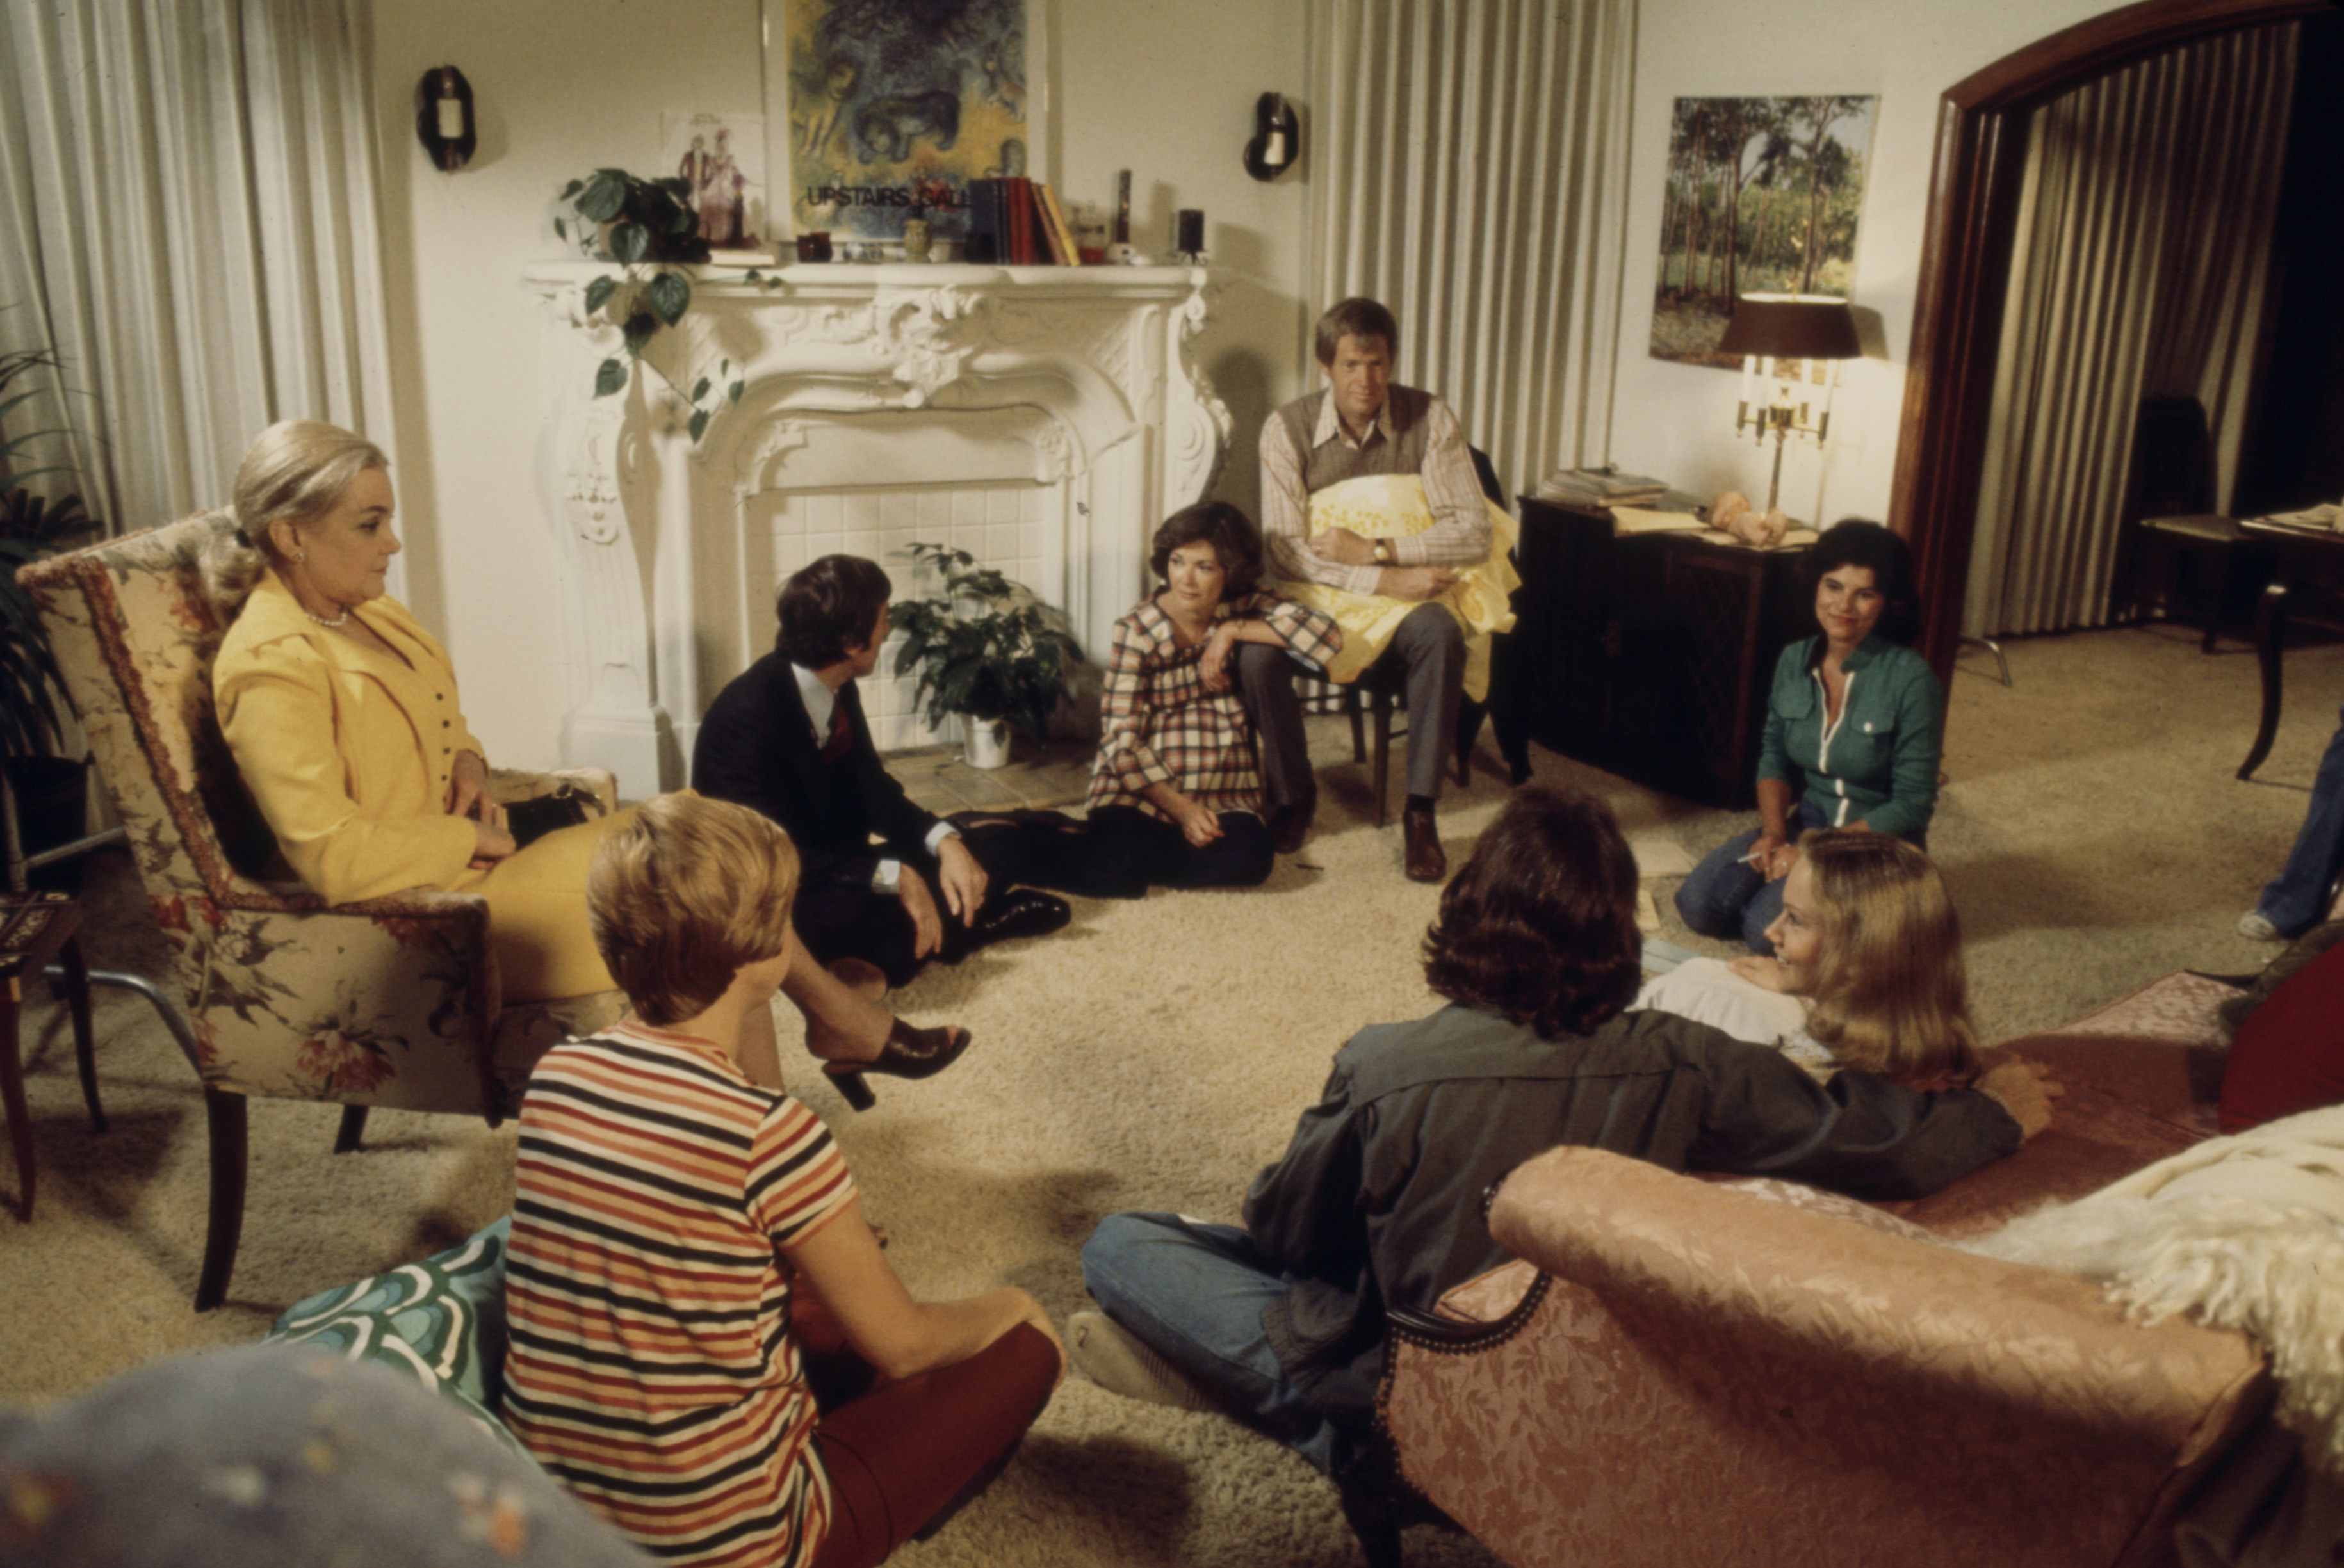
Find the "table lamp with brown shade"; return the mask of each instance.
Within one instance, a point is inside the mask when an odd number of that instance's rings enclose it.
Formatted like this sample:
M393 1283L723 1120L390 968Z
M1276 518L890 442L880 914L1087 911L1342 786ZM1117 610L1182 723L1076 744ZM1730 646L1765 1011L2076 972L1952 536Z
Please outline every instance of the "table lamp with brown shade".
M1736 417L1736 434L1754 424L1756 440L1763 445L1770 432L1777 443L1766 509L1774 510L1778 498L1783 446L1792 433L1813 435L1820 448L1827 435L1831 397L1838 380L1837 361L1859 357L1862 353L1849 302L1828 297L1757 294L1740 296L1719 346L1719 352L1743 357L1743 390ZM1777 386L1773 401L1753 408L1761 360L1765 360L1764 376ZM1822 406L1811 419L1812 397L1797 389L1806 384L1822 387Z

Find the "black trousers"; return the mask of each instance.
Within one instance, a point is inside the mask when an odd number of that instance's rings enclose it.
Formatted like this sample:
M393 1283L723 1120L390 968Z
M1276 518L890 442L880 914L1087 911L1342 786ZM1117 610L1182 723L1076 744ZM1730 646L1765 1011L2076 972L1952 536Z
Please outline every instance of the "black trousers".
M986 873L988 906L1020 887L1050 887L1097 897L1089 874L1085 825L1056 812L965 812L949 819L961 831L962 841ZM915 930L899 895L860 886L802 886L793 920L806 949L823 965L851 956L878 965L893 988L909 983L924 963L914 956ZM946 906L935 858L923 853L904 859L903 875L919 875L927 886L945 930L944 948L932 957L955 963L970 950L965 924Z

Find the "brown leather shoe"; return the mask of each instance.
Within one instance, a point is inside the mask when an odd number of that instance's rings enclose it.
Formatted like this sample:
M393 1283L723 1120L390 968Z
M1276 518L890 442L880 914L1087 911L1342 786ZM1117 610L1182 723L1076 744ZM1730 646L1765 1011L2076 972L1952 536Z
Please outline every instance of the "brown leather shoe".
M1404 863L1407 878L1420 882L1437 883L1445 878L1447 863L1440 843L1434 811L1428 808L1407 808L1403 811Z
M1268 826L1274 851L1278 854L1292 854L1298 850L1307 839L1315 816L1317 792L1315 789L1298 800L1278 806L1273 809Z

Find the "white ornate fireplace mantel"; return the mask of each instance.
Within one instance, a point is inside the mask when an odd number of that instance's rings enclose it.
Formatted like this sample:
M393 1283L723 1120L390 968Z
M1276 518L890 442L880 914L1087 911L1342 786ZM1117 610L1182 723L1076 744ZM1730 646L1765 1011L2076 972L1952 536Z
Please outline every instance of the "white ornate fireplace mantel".
M702 269L684 320L654 338L650 354L680 384L743 382L737 405L722 400L698 445L688 438L686 408L648 368L621 395L592 398L595 366L618 350L618 331L585 312L584 288L611 266L564 262L532 266L525 276L560 326L551 420L538 479L561 548L571 702L562 736L566 761L613 768L630 798L681 785L702 711L723 683L772 645L773 589L793 569L829 552L864 554L886 566L901 596L923 590L902 551L914 540L956 544L1063 608L1089 657L1104 658L1113 623L1147 588L1147 540L1164 516L1207 492L1227 447L1230 418L1185 350L1207 317L1208 279L1201 268L793 266L750 284L738 272ZM892 655L864 693L882 747L914 744L930 736L911 710L909 678L892 678Z

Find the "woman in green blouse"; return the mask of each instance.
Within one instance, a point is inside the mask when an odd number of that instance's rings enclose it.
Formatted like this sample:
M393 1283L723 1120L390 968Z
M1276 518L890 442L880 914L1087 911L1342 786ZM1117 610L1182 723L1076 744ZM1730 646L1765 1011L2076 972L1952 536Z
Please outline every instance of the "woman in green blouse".
M1784 648L1774 673L1758 769L1759 828L1727 841L1701 863L1676 892L1678 911L1692 930L1713 937L1741 936L1754 953L1773 950L1763 933L1781 910L1783 880L1798 862L1797 837L1808 829L1847 828L1892 833L1924 849L1936 796L1944 712L1944 690L1927 664L1888 630L1911 625L1911 558L1901 538L1876 523L1849 518L1828 529L1804 558L1803 573L1814 586L1819 634Z

